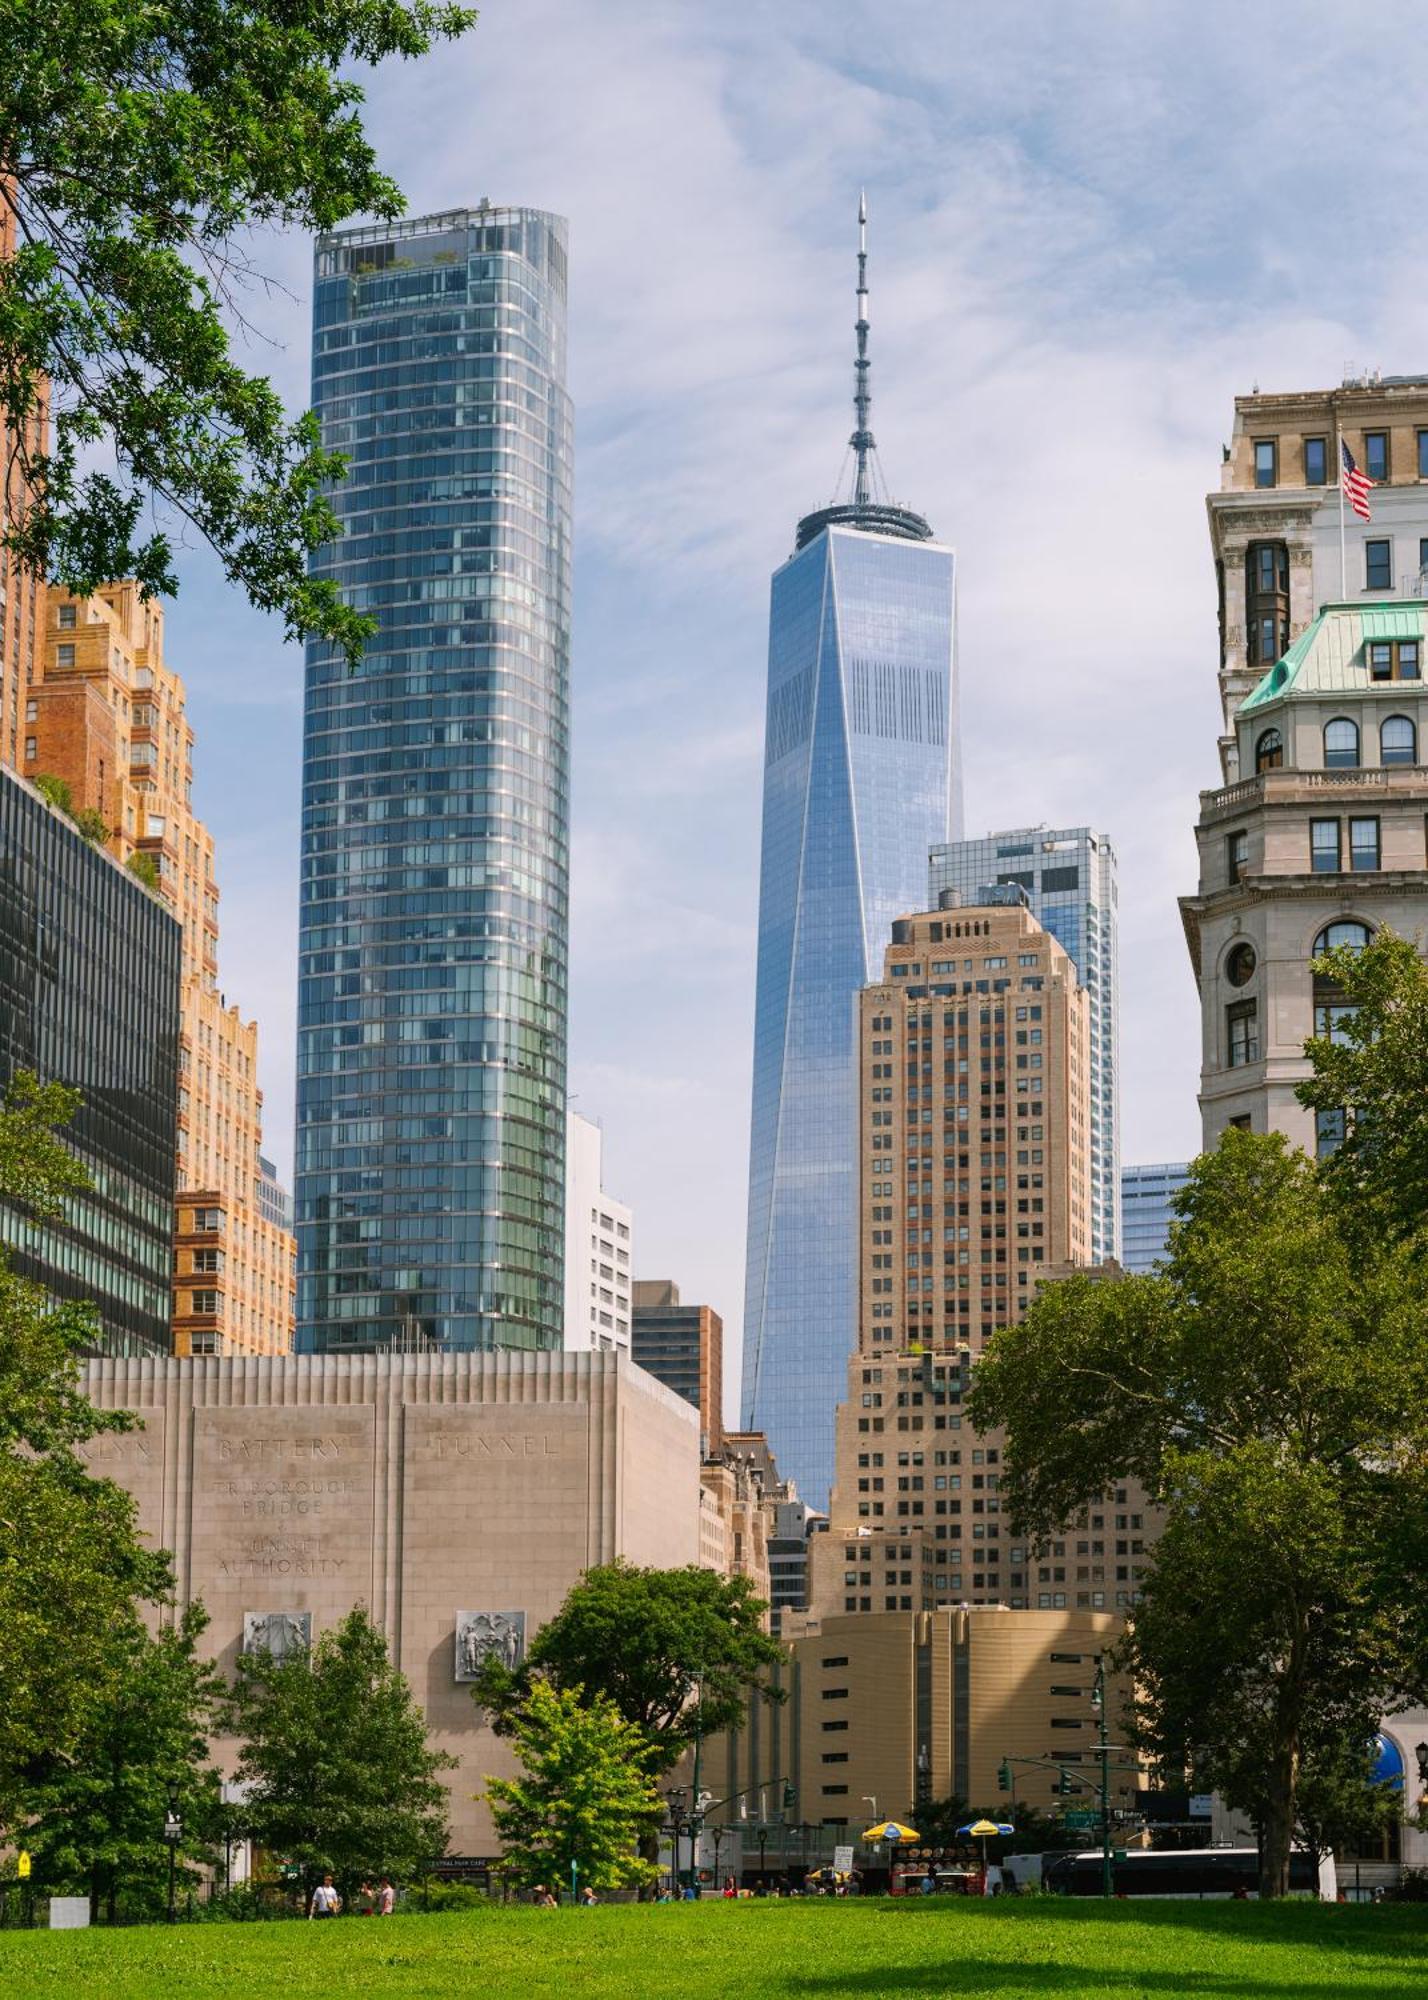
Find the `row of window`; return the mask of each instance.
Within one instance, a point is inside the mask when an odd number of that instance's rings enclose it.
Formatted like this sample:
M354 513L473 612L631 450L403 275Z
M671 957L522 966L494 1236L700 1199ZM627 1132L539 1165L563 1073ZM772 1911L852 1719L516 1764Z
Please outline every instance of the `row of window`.
M1323 769L1356 769L1361 767L1361 737L1358 725L1349 718L1339 717L1330 720L1323 729ZM1379 762L1381 766L1415 765L1417 761L1417 732L1413 719L1403 715L1394 715L1384 719L1379 728ZM1254 764L1256 775L1284 767L1284 738L1278 727L1261 732L1255 744Z
M1334 484L1331 441L1326 435L1302 438L1302 462L1303 484L1310 486ZM1376 483L1386 483L1391 478L1391 450L1390 431L1372 430L1363 432L1362 470ZM1280 481L1280 441L1276 438L1254 440L1254 479L1256 488L1274 488ZM1428 479L1428 430L1420 429L1416 431L1417 478Z

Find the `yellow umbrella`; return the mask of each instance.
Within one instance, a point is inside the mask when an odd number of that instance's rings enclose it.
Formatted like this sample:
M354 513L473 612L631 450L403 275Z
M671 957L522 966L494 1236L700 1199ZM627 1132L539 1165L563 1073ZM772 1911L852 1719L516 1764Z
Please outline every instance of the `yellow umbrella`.
M864 1831L860 1838L871 1841L883 1841L893 1845L918 1841L920 1836L915 1829L893 1820L880 1822Z
M983 1818L957 1828L958 1832L974 1838L989 1838L1011 1833L1013 1829L1008 1823L998 1824Z

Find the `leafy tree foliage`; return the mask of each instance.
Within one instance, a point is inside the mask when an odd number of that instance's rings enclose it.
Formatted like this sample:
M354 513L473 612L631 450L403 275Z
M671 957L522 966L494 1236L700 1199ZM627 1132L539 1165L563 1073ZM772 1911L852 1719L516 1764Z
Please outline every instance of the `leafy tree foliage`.
M1296 1803L1298 1833L1317 1859L1374 1841L1404 1813L1404 1797L1398 1785L1374 1779L1374 1747L1338 1738L1309 1746L1301 1766Z
M1167 1510L1124 1650L1140 1691L1140 1739L1168 1774L1186 1771L1253 1815L1263 1831L1263 1893L1285 1893L1301 1770L1316 1745L1368 1741L1379 1716L1412 1676L1401 1616L1385 1602L1403 1517L1421 1519L1423 1449L1428 1443L1428 1349L1422 1339L1423 1294L1406 1257L1386 1248L1372 1261L1356 1255L1313 1166L1280 1137L1233 1132L1191 1169L1163 1274L1108 1283L1078 1276L1043 1290L1022 1324L996 1335L979 1367L968 1407L977 1428L1006 1427L1004 1493L1019 1527L1039 1536L1061 1529L1114 1479L1137 1475Z
M485 1791L506 1850L507 1865L524 1885L543 1882L556 1889L571 1883L573 1869L580 1885L603 1889L635 1886L651 1881L658 1870L637 1852L638 1845L658 1823L663 1808L652 1777L659 1753L638 1728L623 1717L611 1699L599 1693L586 1700L580 1687L559 1687L536 1675L511 1719L511 1733L526 1775L517 1779L490 1779Z
M84 594L116 576L136 576L146 592L175 589L171 542L154 509L199 531L255 604L281 612L291 633L318 632L354 654L367 627L328 583L307 577L306 558L337 526L323 487L343 469L309 415L290 423L271 384L235 364L226 328L258 281L243 242L252 228L327 229L356 214L398 215L402 197L378 167L362 131L353 66L422 55L437 41L464 33L474 16L444 0L10 0L0 14L0 199L14 220L15 252L0 267L0 422L10 431L30 503L11 514L2 539L17 560ZM47 400L52 443L42 444Z
M219 1780L207 1757L206 1738L221 1689L216 1667L198 1658L197 1642L208 1621L200 1605L191 1605L177 1623L151 1635L136 1618L121 1622L104 1636L102 1683L81 1735L65 1756L49 1758L27 1788L25 1841L33 1856L37 1880L45 1889L88 1890L95 1917L102 1904L111 1923L116 1917L121 1891L155 1909L163 1894L166 1858L159 1841L173 1784L184 1829L184 1850L201 1856L218 1820Z
M132 1416L95 1411L78 1386L79 1357L97 1338L96 1317L88 1305L52 1303L42 1287L20 1278L0 1255L0 1692L0 1828L13 1826L34 1775L76 1755L108 1686L110 1662L105 1650L116 1630L133 1630L135 1599L159 1601L173 1582L165 1559L140 1545L131 1498L110 1482L90 1477L79 1448L102 1432L131 1428ZM12 1085L0 1114L0 1197L42 1219L57 1220L67 1199L88 1185L84 1169L56 1134L79 1104L74 1092L21 1074Z
M1342 946L1316 961L1315 972L1338 989L1344 1007L1334 1036L1312 1040L1307 1046L1314 1074L1297 1089L1301 1102L1318 1112L1344 1114L1344 1140L1322 1169L1349 1231L1366 1255L1384 1236L1423 1248L1428 1238L1428 970L1413 943L1383 928L1363 950Z
M306 1880L331 1869L345 1895L366 1872L413 1877L447 1845L447 1794L437 1775L455 1761L427 1746L425 1721L407 1680L390 1661L385 1638L360 1605L319 1637L310 1656L300 1651L279 1661L262 1652L241 1657L224 1724L242 1742L236 1776L253 1787L243 1811L245 1830L271 1853L301 1865Z
M582 1688L590 1700L601 1694L655 1747L660 1768L670 1768L690 1742L742 1725L751 1691L773 1702L784 1698L766 1677L784 1659L782 1648L761 1629L763 1606L746 1577L725 1579L704 1568L651 1569L620 1561L590 1569L567 1596L559 1612L536 1635L522 1667L513 1672L489 1659L472 1693L490 1712L497 1731L511 1732L538 1675L560 1689Z

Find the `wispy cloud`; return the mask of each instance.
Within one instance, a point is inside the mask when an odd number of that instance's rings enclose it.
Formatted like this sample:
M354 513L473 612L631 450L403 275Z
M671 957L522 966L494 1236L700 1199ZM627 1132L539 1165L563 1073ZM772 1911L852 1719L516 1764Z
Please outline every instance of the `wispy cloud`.
M1215 602L1203 512L1237 389L1333 383L1347 361L1421 365L1428 329L1416 263L1390 249L1417 242L1419 93L1402 80L1422 14L1399 0L1364 18L1321 1L1180 7L1116 0L1056 11L1038 0L722 7L628 0L490 0L470 41L417 68L385 70L371 91L371 129L417 211L491 197L549 206L572 220L571 376L578 407L574 758L573 1087L604 1120L613 1175L636 1207L640 1260L739 1321L768 573L789 553L795 517L829 496L850 423L852 214L860 182L873 203L874 422L891 484L959 548L968 830L1042 819L1098 823L1121 852L1125 1143L1128 1159L1179 1156L1195 1148L1199 1016L1173 899L1193 884L1196 792L1215 777ZM297 658L198 565L169 630L192 691L200 796L223 840L225 985L264 1016L270 1135L285 1156L291 1091L291 930L270 921L270 889L286 913L296 875ZM273 256L301 303L273 317L281 349L261 361L296 401L306 393L308 245L288 241Z

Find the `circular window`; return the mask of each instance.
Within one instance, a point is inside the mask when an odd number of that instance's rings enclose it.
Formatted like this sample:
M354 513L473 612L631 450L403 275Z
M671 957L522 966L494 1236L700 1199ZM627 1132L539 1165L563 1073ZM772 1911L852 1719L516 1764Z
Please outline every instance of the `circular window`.
M1257 964L1256 955L1251 945L1246 942L1239 942L1232 947L1225 962L1225 976L1231 985L1238 988L1244 986L1254 975Z

